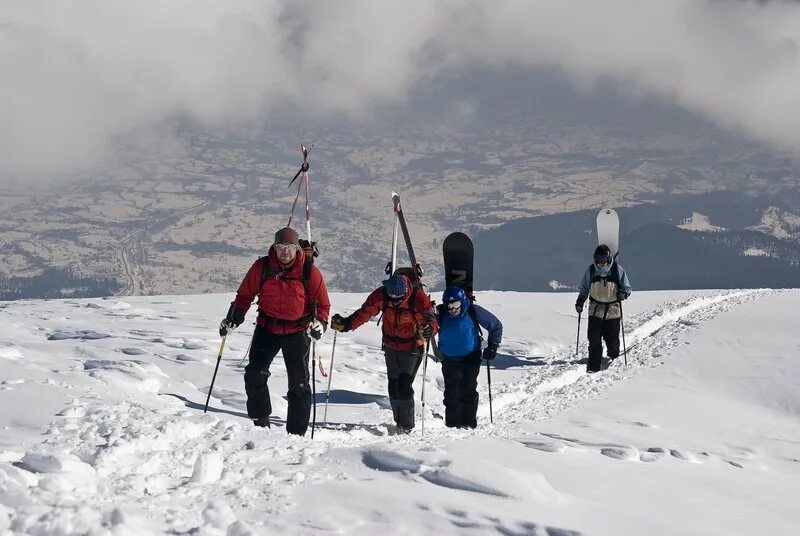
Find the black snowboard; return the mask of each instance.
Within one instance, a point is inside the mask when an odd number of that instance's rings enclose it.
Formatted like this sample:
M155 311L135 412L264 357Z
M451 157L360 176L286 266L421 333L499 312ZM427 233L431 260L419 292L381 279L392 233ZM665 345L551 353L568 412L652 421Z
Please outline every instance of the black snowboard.
M473 292L473 268L474 248L471 240L466 234L459 232L454 232L447 236L443 243L443 255L444 261L446 286L458 285L464 288L470 296Z

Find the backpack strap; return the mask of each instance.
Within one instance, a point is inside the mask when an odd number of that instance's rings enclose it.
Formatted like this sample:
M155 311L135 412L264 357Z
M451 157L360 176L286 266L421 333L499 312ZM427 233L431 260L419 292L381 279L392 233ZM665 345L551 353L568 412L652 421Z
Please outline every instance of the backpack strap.
M259 288L259 294L263 286L266 281L270 276L275 274L270 269L268 260L268 256L264 256L258 259L262 261L262 271Z
M307 257L304 261L303 270L302 281L306 294L307 299L311 297L308 294L308 290L312 267L314 263L313 258L309 259ZM259 259L262 260L262 272L259 289L259 292L268 278L277 274L277 273L269 268L268 256L264 256Z
M619 272L618 267L618 263L615 261L612 265L609 276L609 280L613 282L619 287L620 285Z
M479 336L479 340L482 342L484 339L481 327L477 318L477 313L474 308L475 307L470 306L470 307L467 311L468 315L472 320L477 331Z
M306 297L306 301L310 304L309 284L313 263L313 256L309 257L304 255L304 259L302 281ZM275 271L270 269L267 255L260 258L262 262L262 271L259 289L259 295L267 278L277 275ZM312 314L305 318L313 318L313 312ZM264 314L259 308L259 314Z

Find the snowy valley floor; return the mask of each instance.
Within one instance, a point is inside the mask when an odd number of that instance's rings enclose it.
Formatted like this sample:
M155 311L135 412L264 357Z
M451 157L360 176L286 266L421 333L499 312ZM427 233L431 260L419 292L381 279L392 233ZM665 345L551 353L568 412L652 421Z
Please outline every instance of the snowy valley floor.
M392 436L379 329L372 323L353 333L338 335L328 426L318 428L313 439L288 436L282 427L285 414L285 370L279 357L272 366L273 429L255 429L246 417L242 359L248 346L251 324L229 337L207 415L202 412L220 344L215 329L232 296L222 295L0 302L0 534L83 534L102 535L184 534L240 536L254 534L351 534L660 535L796 534L800 519L800 371L799 291L735 291L638 292L625 304L628 365L619 360L604 372L587 376L585 333L581 333L581 356L575 357L576 320L573 294L481 293L478 300L505 322L505 341L492 369L494 425L489 424L485 370L480 377L479 429L472 431L449 430L443 426L440 366L429 361L424 438L419 427L409 436ZM334 312L349 313L361 303L364 295L333 295ZM318 423L322 420L327 379L317 374ZM332 332L318 346L326 368L330 359ZM423 380L416 381L417 401Z

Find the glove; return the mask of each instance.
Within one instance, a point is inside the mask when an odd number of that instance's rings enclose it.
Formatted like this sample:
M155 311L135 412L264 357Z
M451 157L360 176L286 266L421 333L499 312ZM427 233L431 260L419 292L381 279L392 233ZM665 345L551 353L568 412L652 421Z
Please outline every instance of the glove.
M228 328L232 326L228 325L227 317L221 321L219 329L219 333L221 337L223 337L227 336L228 332Z
M429 339L433 334L433 325L429 322L424 322L418 325L418 333L421 338L425 339Z
M496 356L497 351L498 347L494 344L490 344L484 349L482 357L483 359L489 361L493 360Z
M629 294L623 290L618 290L616 296L618 301L623 301L629 297Z
M575 309L578 314L579 314L583 311L585 300L586 302L586 297L582 296L579 296L575 304Z
M323 322L317 319L313 319L309 324L307 328L307 332L309 336L315 340L320 340L327 328L327 325Z
M336 314L332 317L330 325L332 329L338 332L346 332L351 331L351 321L349 317L346 318L341 316L340 314Z
M222 337L226 336L228 332L228 329L234 329L244 322L245 316L245 312L242 311L235 308L235 303L232 303L226 316L221 322L219 332Z

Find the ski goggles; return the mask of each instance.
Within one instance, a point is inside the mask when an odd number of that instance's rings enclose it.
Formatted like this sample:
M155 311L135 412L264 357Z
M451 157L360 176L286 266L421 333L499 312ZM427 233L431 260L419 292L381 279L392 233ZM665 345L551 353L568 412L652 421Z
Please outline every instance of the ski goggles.
M277 251L281 251L285 252L297 249L298 245L291 243L277 243L273 245L275 246L274 247Z
M604 257L596 257L594 258L594 262L598 265L606 265L608 260L607 257L603 256Z
M461 302L459 301L453 301L447 303L446 306L448 310L448 311L453 312L460 310L461 306Z

